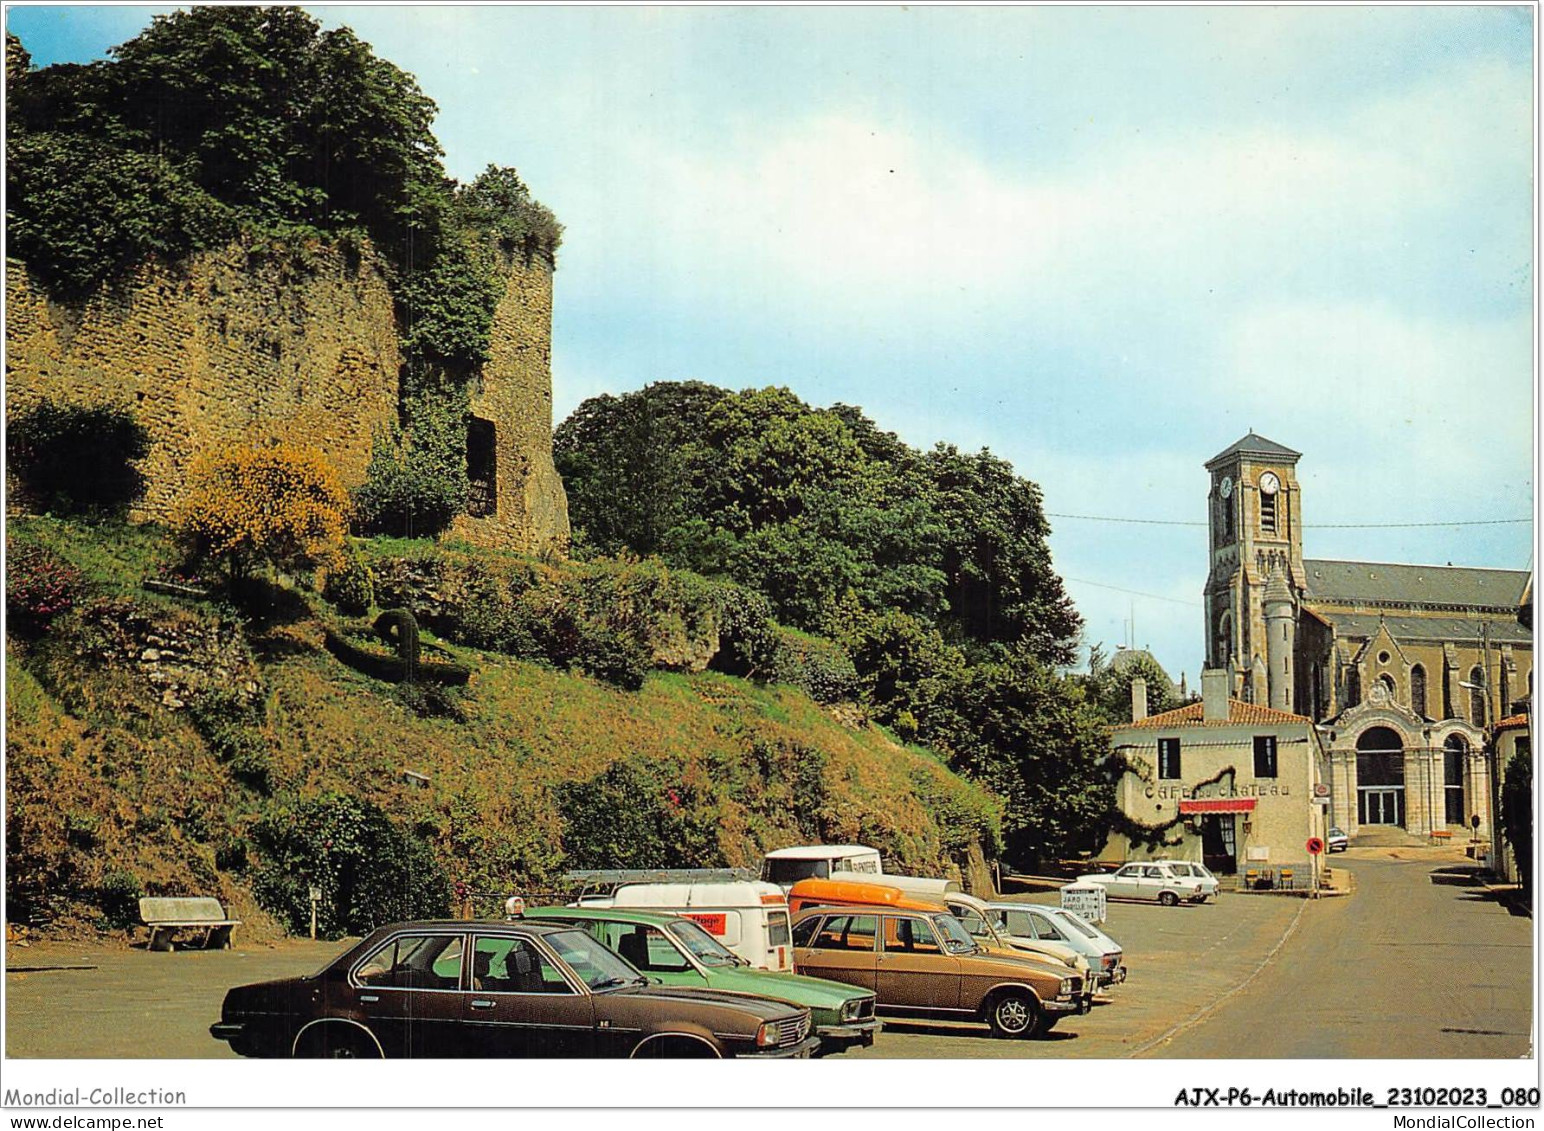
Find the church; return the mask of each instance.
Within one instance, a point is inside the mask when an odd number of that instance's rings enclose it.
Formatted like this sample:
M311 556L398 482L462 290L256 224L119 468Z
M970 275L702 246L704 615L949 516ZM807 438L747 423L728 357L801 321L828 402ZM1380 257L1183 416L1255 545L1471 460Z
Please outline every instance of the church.
M1301 454L1252 432L1207 461L1210 569L1205 588L1206 668L1225 672L1229 698L1299 716L1316 723L1330 786L1330 822L1353 836L1381 825L1424 838L1437 834L1491 836L1492 789L1486 738L1530 691L1532 672L1531 632L1517 618L1529 579L1527 571L1313 559L1303 557L1304 504L1295 471Z

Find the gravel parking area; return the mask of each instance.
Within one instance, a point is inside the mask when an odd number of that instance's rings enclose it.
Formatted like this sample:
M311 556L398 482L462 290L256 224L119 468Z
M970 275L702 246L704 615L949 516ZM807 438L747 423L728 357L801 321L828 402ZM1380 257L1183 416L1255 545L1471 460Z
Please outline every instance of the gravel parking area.
M10 1057L91 1058L217 1058L233 1056L228 1047L207 1035L229 986L317 970L348 944L299 941L244 947L229 951L157 953L102 945L42 943L6 949L6 1049ZM1226 894L1214 904L1165 908L1156 905L1111 903L1106 931L1123 944L1132 976L1089 1015L1065 1019L1046 1040L997 1041L983 1025L888 1020L873 1048L847 1052L848 1057L1121 1057L1162 1036L1244 982L1276 946L1304 906L1303 900ZM1034 902L1056 902L1053 894L1029 898Z

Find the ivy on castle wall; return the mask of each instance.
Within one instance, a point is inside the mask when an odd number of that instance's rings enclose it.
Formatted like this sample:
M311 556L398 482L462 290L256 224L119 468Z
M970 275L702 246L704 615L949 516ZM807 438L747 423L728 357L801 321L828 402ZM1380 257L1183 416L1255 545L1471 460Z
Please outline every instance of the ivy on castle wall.
M1170 834L1185 821L1185 816L1180 814L1167 821L1149 823L1140 821L1116 807L1108 817L1111 834L1127 837L1133 845L1151 850L1176 847L1183 843L1182 838L1170 838ZM1117 750L1112 757L1115 782L1128 774L1149 785L1154 781L1154 768L1145 761L1131 761L1122 750ZM1210 777L1191 783L1184 792L1191 797L1204 787L1222 782L1226 778L1231 786L1236 779L1237 768L1229 764Z
M379 57L347 28L324 31L316 19L294 7L202 7L154 17L149 27L96 63L35 68L17 37L7 34L7 221L10 249L56 300L75 305L131 279L136 269L153 260L171 263L242 237L296 246L311 241L367 242L384 260L403 350L403 398L439 398L443 414L464 403L464 388L488 356L502 269L515 258L554 260L563 229L512 169L490 166L469 185L459 186L445 174L442 149L430 129L437 109L412 76ZM464 499L464 485L454 473L430 493ZM415 414L403 412L403 426L411 433ZM415 450L410 436L400 451Z

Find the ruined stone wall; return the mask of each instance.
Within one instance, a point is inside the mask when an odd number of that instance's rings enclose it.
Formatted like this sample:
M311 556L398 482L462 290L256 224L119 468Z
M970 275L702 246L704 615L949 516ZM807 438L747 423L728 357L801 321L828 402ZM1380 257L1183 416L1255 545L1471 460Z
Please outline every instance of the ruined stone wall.
M78 404L112 404L128 408L147 427L153 448L141 467L149 487L132 518L164 521L171 516L199 459L228 446L275 436L319 449L334 463L349 488L364 482L374 435L397 417L401 357L390 292L376 257L319 244L288 248L237 245L199 254L176 266L146 265L127 286L75 309L52 302L17 260L7 263L7 411L21 410L43 398ZM481 515L459 517L449 535L480 545L524 552L566 552L569 536L566 497L552 461L551 348L552 266L538 256L530 263L517 258L505 264L504 292L493 321L491 355L475 385L471 412L492 427L496 475Z
M130 409L150 433L152 450L142 466L149 487L133 518L163 520L170 516L200 458L234 444L276 436L319 449L332 461L349 487L363 482L375 431L396 418L400 359L390 293L375 258L320 245L284 249L236 245L199 254L173 267L148 265L120 292L95 296L79 310L53 303L14 259L7 264L7 411L22 409L42 398L77 404L114 404Z
M518 255L504 262L504 292L495 311L491 333L490 360L484 365L472 398L472 416L493 424L496 492L491 513L463 515L456 520L449 534L473 544L519 549L528 552L566 552L570 538L566 494L552 460L551 330L553 305L553 269L545 259L538 255L526 260Z

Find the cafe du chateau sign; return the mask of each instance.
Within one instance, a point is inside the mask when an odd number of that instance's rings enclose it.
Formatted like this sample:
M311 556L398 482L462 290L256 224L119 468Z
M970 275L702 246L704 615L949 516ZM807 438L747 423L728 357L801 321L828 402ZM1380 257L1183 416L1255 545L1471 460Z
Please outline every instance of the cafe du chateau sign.
M1274 782L1224 786L1220 781L1192 788L1188 788L1178 784L1149 784L1144 791L1148 799L1162 800L1227 799L1259 798L1273 796L1291 796L1289 785Z

